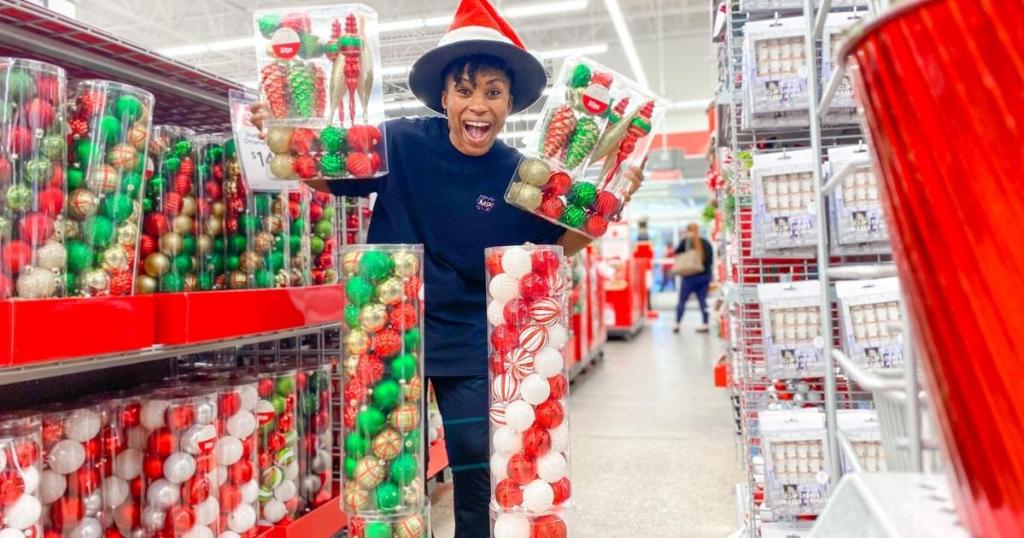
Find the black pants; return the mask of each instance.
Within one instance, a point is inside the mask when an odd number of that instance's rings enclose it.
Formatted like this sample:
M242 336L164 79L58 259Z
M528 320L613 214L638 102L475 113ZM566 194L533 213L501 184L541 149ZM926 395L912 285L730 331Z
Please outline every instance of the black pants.
M431 380L443 420L447 455L454 482L455 538L477 538L490 536L489 502L490 498L488 397L489 399L489 382L486 376L467 377L432 377Z
M696 275L683 278L676 313L676 323L679 324L685 311L685 305L691 294L696 294L704 325L708 324L709 317L706 300L708 294L711 277L708 275Z

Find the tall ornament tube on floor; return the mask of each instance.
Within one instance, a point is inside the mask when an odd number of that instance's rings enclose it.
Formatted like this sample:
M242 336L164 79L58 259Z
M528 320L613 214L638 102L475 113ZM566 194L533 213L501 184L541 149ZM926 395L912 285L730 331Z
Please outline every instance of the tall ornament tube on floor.
M43 299L63 295L66 263L65 241L68 229L64 211L66 196L66 172L65 71L55 66L24 59L0 58L0 198L0 300L11 298Z
M66 291L69 296L129 295L133 293L142 217L142 198L154 98L149 92L132 86L105 80L83 80L77 84L68 114L70 130L67 177L68 188L66 241L67 261ZM153 272L162 277L171 270L171 259L164 257L154 261Z
M572 513L568 416L568 380L564 350L569 341L568 300L570 279L568 265L559 246L513 246L488 248L485 254L487 277L487 310L489 345L491 456L491 496L492 538L563 538L571 534L570 517Z
M42 536L42 507L40 499L42 450L40 421L37 415L0 415L0 459L5 463L0 472L4 482L4 508L0 515L0 534L14 536Z
M427 498L422 507L414 511L408 511L401 514L388 516L354 516L348 519L347 529L349 538L431 538L431 526L430 522L431 504Z
M342 270L347 302L344 313L343 363L344 379L342 440L345 456L343 464L341 506L350 517L379 518L402 518L418 512L425 506L423 417L425 392L423 361L422 245L353 245L342 248Z

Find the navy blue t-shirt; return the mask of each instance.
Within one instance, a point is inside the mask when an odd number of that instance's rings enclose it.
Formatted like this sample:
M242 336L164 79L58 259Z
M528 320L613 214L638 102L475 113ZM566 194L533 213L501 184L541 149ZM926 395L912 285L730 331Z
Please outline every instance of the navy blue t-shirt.
M370 244L420 243L424 245L425 315L425 359L427 376L464 376L487 375L486 301L484 251L491 246L519 245L524 243L555 244L565 229L505 203L504 194L521 158L518 151L498 141L485 156L472 157L459 152L451 143L446 118L393 119L385 123L389 173L375 180L328 182L336 195L362 196L378 192L367 239Z

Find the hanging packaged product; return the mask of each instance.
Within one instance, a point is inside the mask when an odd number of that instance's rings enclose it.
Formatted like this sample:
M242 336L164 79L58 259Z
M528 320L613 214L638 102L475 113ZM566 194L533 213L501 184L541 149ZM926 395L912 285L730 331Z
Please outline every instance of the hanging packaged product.
M877 410L872 409L838 409L837 414L837 420L838 428L849 443L861 468L868 473L886 472L886 460L881 438L880 427ZM840 454L845 474L855 471L849 460L846 451L842 450Z
M768 376L775 379L812 378L822 376L824 372L822 351L820 301L821 290L820 283L816 281L763 284L758 284L757 290L763 330L764 353Z
M786 256L813 257L813 249L806 250L817 245L818 223L816 215L817 208L813 178L813 155L810 149L786 152L754 155L751 171L753 198L753 254L758 257L781 257Z
M49 298L63 295L66 263L65 241L74 235L64 215L66 163L66 124L64 114L66 103L64 70L52 65L24 59L0 58L0 300L16 297L31 299Z
M893 277L884 279L835 282L839 311L840 333L842 337L844 351L857 363L867 368L900 368L903 364L903 346L898 332L891 325L901 323L899 278Z
M832 177L851 167L843 180L831 194L832 251L836 254L845 255L890 253L892 249L887 224L880 201L878 185L866 145L829 148L828 176Z
M384 114L377 12L361 3L343 5L256 11L253 16L261 93L269 114L267 144L273 154L269 167L272 175L279 179L363 179L387 174L387 156L383 128Z
M337 205L339 199L329 194L318 191L312 191L308 214L310 226L309 257L311 261L311 284L316 285L326 285L338 283L338 267L340 251L337 244L339 231L338 224Z
M489 328L490 427L491 433L492 537L540 536L564 537L570 534L568 516L571 511L571 485L569 474L568 378L566 371L565 348L568 341L568 301L571 276L560 246L515 246L488 248L485 253L488 281L487 315Z
M866 10L856 10L852 12L835 13L829 14L826 19L822 40L822 48L821 79L823 85L829 82L833 73L837 69L836 58L846 35L865 21ZM828 125L843 124L857 124L859 120L857 113L857 104L854 99L851 81L848 76L844 76L830 103L827 113L823 117L823 123Z
M829 466L824 414L818 409L796 409L780 411L758 411L758 417L762 438L765 467L765 503L775 516L794 516L817 515L824 507L827 500L830 485Z
M141 202L144 191L145 157L149 142L153 96L140 88L103 80L84 80L77 84L69 118L71 146L69 150L67 214L70 222L65 243L67 254L67 295L74 296L128 295L133 292L142 215ZM170 271L170 261L161 259L161 266L146 272L162 276Z
M298 492L299 467L298 463L297 396L296 371L292 369L273 369L259 372L258 394L260 398L256 408L256 415L258 426L259 499L261 524L286 524L296 516L299 501Z
M0 473L3 478L5 498L5 506L0 515L0 534L12 536L42 536L42 506L40 500L42 484L41 468L43 456L40 420L36 415L0 415L0 455L6 464Z
M300 366L298 375L299 445L299 480L300 512L311 510L329 501L332 497L332 476L334 467L332 462L331 369L330 364Z
M796 17L746 23L744 27L743 58L744 71L743 82L744 108L754 115L800 112L806 125L808 102L808 75L814 72L815 63L807 58L804 36L805 26L803 17Z
M801 11L804 5L802 0L742 0L740 3L740 10L747 13L768 12L776 13L782 11ZM832 8L866 7L868 4L866 0L832 0L831 5Z
M102 487L107 474L103 462L101 431L103 427L103 415L99 405L90 404L79 408L55 407L41 413L43 446L45 457L39 482L39 493L44 515L43 521L45 534L55 536L102 535L103 529L100 519L103 508Z
M351 516L377 517L418 513L425 503L424 475L425 461L422 416L425 387L423 360L422 245L353 245L342 248L342 268L347 301L344 313L343 366L345 381L343 397L342 438L344 449L342 508Z
M145 190L142 201L143 217L139 253L142 262L139 266L135 286L136 293L196 291L200 289L195 260L213 249L212 241L197 233L194 223L200 210L199 195L195 172L196 168L193 144L196 134L190 129L176 126L160 125L154 127L149 146L149 157L152 161L153 173L145 182Z
M357 516L349 518L347 529L349 538L430 538L431 534L430 515L431 506L428 499L419 510L398 515L382 516Z
M550 221L594 238L604 235L609 221L619 220L631 183L623 176L626 170L643 162L665 115L667 103L634 82L588 58L567 59L551 95L531 138L536 145L521 161L505 195L506 201Z

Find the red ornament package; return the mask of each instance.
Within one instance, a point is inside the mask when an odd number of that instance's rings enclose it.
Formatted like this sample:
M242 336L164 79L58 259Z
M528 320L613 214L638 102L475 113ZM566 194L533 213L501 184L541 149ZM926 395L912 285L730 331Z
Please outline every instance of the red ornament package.
M261 95L269 114L267 144L273 154L269 167L273 176L279 179L361 179L387 174L387 159L382 126L385 118L380 70L380 50L377 12L362 4L344 4L337 6L266 10L257 11L253 18L257 41L256 47Z
M491 356L489 413L491 430L492 537L509 538L537 536L566 537L570 531L568 516L571 510L571 481L569 473L568 382L564 351L568 341L568 268L560 247L554 246L493 247L486 251L488 285L487 312Z
M643 162L668 108L666 102L634 82L590 59L583 57L567 59L542 114L544 119L537 125L531 138L534 145L521 162L505 196L509 203L592 238L603 236L609 223L620 218L631 184L623 175L626 170Z

